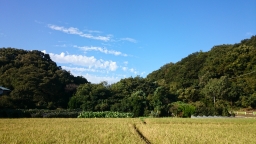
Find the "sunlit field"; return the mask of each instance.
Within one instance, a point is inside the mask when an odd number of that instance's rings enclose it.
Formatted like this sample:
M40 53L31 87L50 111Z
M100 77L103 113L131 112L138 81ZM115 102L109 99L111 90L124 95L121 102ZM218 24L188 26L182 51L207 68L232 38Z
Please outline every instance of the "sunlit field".
M164 118L162 119L145 119L147 124L141 124L137 125L137 126L146 138L152 143L194 143L217 143L215 144L224 143L247 143L245 144L252 143L256 144L256 119L242 119L238 118L214 119L172 119Z
M0 144L9 143L46 143L68 143L72 144L79 143L84 143L93 144L98 143L102 144L117 143L144 143L138 136L130 123L136 123L136 120L140 122L136 119L80 119L75 119L0 119Z
M191 119L169 118L92 118L84 119L86 118L64 119L57 118L47 119L48 118L40 119L42 118L35 119L32 118L28 119L0 119L0 143L101 143L129 143L136 144L145 143L136 132L133 126L135 125L142 135L148 139L150 143L156 144L165 143L233 143L256 143L256 119L242 118L211 119Z

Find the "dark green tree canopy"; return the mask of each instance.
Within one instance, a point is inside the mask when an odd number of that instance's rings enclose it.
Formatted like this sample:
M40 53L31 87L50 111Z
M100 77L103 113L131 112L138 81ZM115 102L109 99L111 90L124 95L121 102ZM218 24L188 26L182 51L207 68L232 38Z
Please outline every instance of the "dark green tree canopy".
M57 66L55 62L51 60L50 56L41 52L36 50L28 51L20 49L8 48L0 48L0 85L7 87L11 90L9 97L4 96L0 98L1 101L7 101L7 103L3 105L0 105L0 107L27 108L55 108L59 107L66 108L70 97L71 97L76 90L76 87L80 84L84 83L88 83L86 79L82 77L75 77L67 71Z
M152 72L145 79L139 76L122 79L118 82L110 85L105 82L94 84L90 83L84 78L80 76L75 77L69 72L56 65L51 59L49 55L36 50L32 51L10 48L0 48L0 85L11 89L10 95L0 95L0 108L10 107L15 108L56 108L58 107L75 109L80 108L89 111L108 111L131 112L136 116L162 116L179 115L185 117L191 115L193 112L200 115L228 115L227 109L236 108L256 108L256 36L252 36L250 39L246 39L236 44L229 44L214 46L210 51L206 52L199 51L191 54L176 63L169 63Z

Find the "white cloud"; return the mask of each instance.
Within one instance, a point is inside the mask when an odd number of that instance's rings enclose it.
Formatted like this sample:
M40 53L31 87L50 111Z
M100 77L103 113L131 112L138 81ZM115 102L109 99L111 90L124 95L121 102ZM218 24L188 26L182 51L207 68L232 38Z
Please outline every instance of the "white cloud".
M129 68L126 67L122 67L122 70L125 71Z
M141 72L142 77L146 72Z
M90 33L101 33L101 31L95 30L84 30Z
M90 68L76 67L61 66L63 69L74 72L102 72L96 69Z
M85 66L89 68L96 68L104 69L112 71L115 71L118 67L116 62L110 61L105 61L101 59L98 60L94 57L93 56L89 57L81 55L69 55L68 53L66 56L64 52L63 52L59 54L57 54L49 53L50 56L52 60L58 63L63 63L77 65L81 66Z
M127 56L127 54L124 54L121 52L113 50L109 50L105 48L97 47L90 47L86 46L80 47L75 45L74 47L79 48L84 51L86 52L87 51L99 51L106 54L112 54L118 56L118 55Z
M135 74L139 73L133 68L132 68L128 70L131 70L129 71Z
M41 52L44 52L42 53L46 54L46 50L42 50Z
M137 42L135 39L131 38L127 38L129 37L125 38L121 38L122 41L126 41L134 43L138 43Z
M89 69L85 68L77 67L72 67L62 66L62 68L69 71L75 76L82 76L86 78L89 82L94 83L99 83L103 81L107 81L110 84L114 83L120 80L121 78L117 76L116 77L112 76L100 76L92 74L85 73L85 72L89 72L98 73L96 72L104 73L104 71L101 71L96 69L88 68Z
M128 63L128 61L125 61L124 64L127 65Z
M54 45L57 47L67 47L67 45L65 44L61 44L63 45Z
M119 82L121 78L126 78L126 75L120 74L116 74L116 71L118 68L117 63L112 61L105 61L101 59L97 59L94 57L89 57L82 55L73 55L66 53L66 54L63 52L59 54L49 53L51 59L61 65L63 65L61 67L66 70L71 72L73 75L78 76L82 76L84 77L89 81L93 83L99 83L103 81L107 81L109 84ZM119 68L129 75L132 73L132 75L134 74L136 75L140 73L133 68L128 68L127 66L123 66ZM128 61L125 61L124 64L128 64ZM46 50L41 51L46 54ZM140 74L143 76L144 72Z
M109 41L111 37L112 36L92 36L94 35L84 33L77 28L71 27L67 28L60 26L49 24L48 23L48 27L51 29L63 32L69 34L79 35L79 36L91 39L106 41Z
M83 76L89 81L93 83L99 83L103 81L106 81L110 84L112 84L117 82L122 78L116 77L103 76L99 76L87 74Z
M107 81L110 85L111 84L118 82L121 78L120 77L108 76L99 76L93 75L86 73L88 74L82 75L82 76L86 78L89 82L94 83L99 83L103 81Z

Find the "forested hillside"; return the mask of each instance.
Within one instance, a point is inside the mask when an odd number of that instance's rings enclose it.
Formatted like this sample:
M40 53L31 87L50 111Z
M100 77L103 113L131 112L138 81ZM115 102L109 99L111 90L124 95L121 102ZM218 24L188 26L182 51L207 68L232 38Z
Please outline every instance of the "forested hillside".
M231 107L249 107L256 108L256 36L253 36L249 39L243 40L239 43L231 45L223 45L215 46L208 52L198 52L191 54L175 64L171 63L163 66L158 70L153 72L147 76L147 79L155 81L161 85L169 87L170 93L176 95L179 100L188 103L194 103L206 106L212 105L211 104L215 98L216 105L223 105Z
M76 90L76 87L80 84L87 83L86 79L82 77L75 77L67 71L57 66L55 62L52 61L49 55L36 50L28 51L20 49L8 48L0 48L0 86L8 87L11 91L9 95L0 96L0 108L45 108L54 109L58 107L63 108L67 108L67 104L70 98Z
M0 49L0 85L8 88L12 90L9 95L0 96L0 107L27 108L55 108L60 107L73 109L80 108L86 111L108 111L131 112L136 116L164 116L177 115L185 117L193 113L197 115L228 115L228 111L237 108L256 108L256 36L252 36L250 39L246 39L236 44L214 46L209 52L196 52L184 58L180 62L166 64L159 69L151 73L145 78L139 76L122 79L118 82L110 85L105 82L98 84L88 83L86 79L82 77L74 77L73 75L57 66L50 58L48 54L45 54L39 51L28 51L10 48L4 48Z
M145 78L137 77L123 79L115 84L109 85L105 83L97 84L87 84L79 86L77 93L71 99L69 103L70 108L82 108L89 111L100 111L109 110L114 111L133 112L135 116L148 115L152 115L167 116L171 113L175 115L181 114L183 116L189 115L193 113L201 115L228 115L228 111L237 108L256 108L256 37L254 36L249 39L243 40L239 43L235 44L214 46L209 52L196 52L184 58L180 61L176 63L170 63L163 66L158 70L154 71Z

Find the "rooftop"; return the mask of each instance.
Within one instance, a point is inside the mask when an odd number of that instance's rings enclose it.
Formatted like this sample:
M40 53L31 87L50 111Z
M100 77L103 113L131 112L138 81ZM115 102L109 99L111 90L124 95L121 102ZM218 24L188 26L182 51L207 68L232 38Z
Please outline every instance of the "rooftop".
M0 89L3 90L9 91L11 90L4 87L0 86Z

